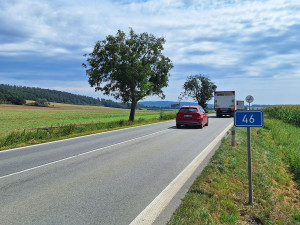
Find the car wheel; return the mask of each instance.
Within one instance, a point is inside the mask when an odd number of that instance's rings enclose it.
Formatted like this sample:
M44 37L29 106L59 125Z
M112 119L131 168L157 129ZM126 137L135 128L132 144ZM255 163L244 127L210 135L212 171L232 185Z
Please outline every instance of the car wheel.
M207 124L206 122L205 126L208 126L209 120L207 117Z
M200 130L201 129L204 127L203 123L203 119L201 123L199 126Z
M176 123L176 128L180 128L181 126L177 124Z

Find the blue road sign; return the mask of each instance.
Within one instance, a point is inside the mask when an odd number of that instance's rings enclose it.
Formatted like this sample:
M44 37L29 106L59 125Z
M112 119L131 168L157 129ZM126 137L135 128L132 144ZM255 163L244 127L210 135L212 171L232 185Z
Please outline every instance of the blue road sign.
M261 111L235 111L234 120L234 125L237 127L262 127L264 122L263 112Z

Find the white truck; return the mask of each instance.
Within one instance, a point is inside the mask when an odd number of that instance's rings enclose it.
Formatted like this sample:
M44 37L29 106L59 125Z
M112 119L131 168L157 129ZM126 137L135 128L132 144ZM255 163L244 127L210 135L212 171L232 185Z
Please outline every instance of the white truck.
M236 103L236 110L245 110L244 101L240 100L237 100Z
M219 117L224 116L222 115L227 115L231 117L235 116L234 115L235 107L235 91L215 91L214 96L214 109L216 112L216 116Z

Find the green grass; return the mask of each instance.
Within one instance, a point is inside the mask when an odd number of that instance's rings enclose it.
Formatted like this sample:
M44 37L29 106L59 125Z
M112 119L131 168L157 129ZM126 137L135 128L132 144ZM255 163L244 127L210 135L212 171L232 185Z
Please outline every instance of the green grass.
M9 108L0 108L1 123L0 128L0 150L27 145L39 143L88 134L126 127L151 123L175 118L175 112L150 111L137 110L134 123L128 121L129 114L130 110L91 106L79 106L73 105L55 104L55 108L35 108L23 106L11 109ZM49 126L49 131L47 135L46 126Z
M56 108L46 108L48 109L40 108L34 109L25 106L20 109L18 108L9 109L0 107L0 116L1 120L0 127L0 137L2 137L13 131L34 128L40 128L48 126L53 126L70 124L74 123L77 124L81 124L95 122L107 122L123 120L128 120L130 111L125 109L119 109L102 107L66 105L59 104ZM154 118L155 117L159 117L160 113L159 111L149 111L137 110L135 119L137 120L141 118L146 119Z
M181 204L167 224L249 224L250 221L256 221L256 224L300 224L300 188L298 178L290 162L294 160L296 167L300 164L299 158L294 159L290 155L300 156L299 147L300 128L283 122L279 120L270 119L265 115L265 126L262 128L251 128L252 136L252 151L253 195L254 206L248 205L248 183L247 160L247 147L246 128L236 128L236 147L231 147L231 135L223 140L220 147L212 158L210 163L196 180L186 195Z
M273 139L277 146L277 150L281 152L283 154L284 160L289 166L290 171L292 172L297 180L300 181L300 127L294 126L290 124L286 124L286 123L280 120L273 119L269 119L265 124L265 129L269 130L271 134Z

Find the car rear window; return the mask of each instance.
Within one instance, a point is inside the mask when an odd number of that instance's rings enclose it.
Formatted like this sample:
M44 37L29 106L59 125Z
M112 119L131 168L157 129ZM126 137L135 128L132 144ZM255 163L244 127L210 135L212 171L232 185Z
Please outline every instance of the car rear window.
M197 112L198 111L197 108L182 108L181 107L180 112Z

